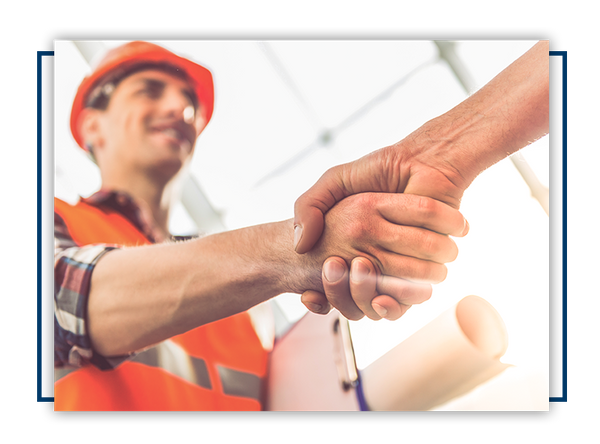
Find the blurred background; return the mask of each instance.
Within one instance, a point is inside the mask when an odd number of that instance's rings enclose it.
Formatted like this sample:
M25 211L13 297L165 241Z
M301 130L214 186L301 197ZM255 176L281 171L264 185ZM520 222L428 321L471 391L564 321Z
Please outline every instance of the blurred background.
M293 217L293 202L331 166L354 160L370 152L399 141L422 124L455 106L533 46L535 41L484 41L450 42L415 41L154 41L211 69L215 80L215 108L212 120L198 140L193 160L181 178L181 201L174 210L170 224L173 234L209 233ZM549 139L548 135L521 151L519 158L504 160L482 173L465 193L461 210L470 223L471 231L465 239L455 239L461 253L456 261L448 265L449 273L445 282L434 286L432 299L411 309L396 322L363 320L350 323L358 368L365 367L467 295L478 295L492 304L504 320L509 336L509 347L501 361L530 370L544 391L539 398L548 400L549 325L549 217L515 166L530 167L542 187L549 187ZM55 197L72 202L99 189L99 171L72 139L69 128L70 107L77 87L89 70L90 58L126 41L84 42L55 41ZM297 320L306 312L297 295L286 294L276 299L289 322ZM463 69L461 82L446 58L440 56L440 46L453 52Z

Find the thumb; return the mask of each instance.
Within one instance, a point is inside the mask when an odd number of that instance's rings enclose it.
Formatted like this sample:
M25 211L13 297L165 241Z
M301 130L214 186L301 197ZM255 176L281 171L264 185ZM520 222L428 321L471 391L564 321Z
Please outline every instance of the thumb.
M339 167L334 167L326 172L311 188L296 200L294 208L295 212L294 221L294 248L297 254L303 254L311 250L319 239L322 233L324 225L324 214L338 202L347 196L343 183Z
M309 251L316 243L322 234L324 223L324 215L322 211L312 206L302 206L296 208L294 222L294 248L297 254L303 254Z

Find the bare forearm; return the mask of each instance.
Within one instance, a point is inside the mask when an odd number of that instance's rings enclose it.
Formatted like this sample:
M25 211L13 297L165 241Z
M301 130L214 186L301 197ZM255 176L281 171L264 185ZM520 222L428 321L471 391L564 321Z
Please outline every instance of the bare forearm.
M547 41L541 41L503 71L476 93L454 108L441 116L427 123L409 136L422 145L428 139L437 145L435 155L443 159L459 171L468 184L483 170L548 133L549 129L549 46Z
M184 243L158 245L120 250L109 253L99 261L93 274L88 310L88 328L95 350L107 356L128 353L148 346L201 325L243 311L280 293L305 291L299 283L319 286L320 264L312 266L309 258L300 258L291 251L292 237L291 221L257 226L215 235ZM311 272L316 278L311 280Z
M322 266L327 257L338 256L348 264L357 256L368 258L379 268L373 271L371 278L376 279L379 274L395 276L415 282L439 282L447 274L443 263L454 260L457 252L455 244L444 233L462 234L464 227L464 218L459 212L432 199L398 194L363 193L343 200L327 214L326 230L313 250L301 256L293 251L293 224L291 220L251 227L207 237L186 243L157 245L112 251L101 257L93 271L88 310L88 327L93 349L106 356L119 355L138 350L196 327L240 312L281 293L302 293L308 290L323 291Z

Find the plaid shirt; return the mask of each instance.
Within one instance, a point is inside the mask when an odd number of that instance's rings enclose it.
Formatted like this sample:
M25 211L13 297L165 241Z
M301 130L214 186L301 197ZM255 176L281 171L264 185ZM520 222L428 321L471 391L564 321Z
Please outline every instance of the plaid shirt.
M54 311L55 315L54 352L55 368L70 366L78 367L90 363L102 369L112 369L132 355L107 358L93 351L86 325L87 305L92 273L97 262L105 254L119 246L105 244L77 245L71 236L63 219L55 212L54 219L55 256L54 275ZM127 195L120 192L102 190L87 198L81 198L83 202L93 206L109 208L119 212L131 222L153 243L161 242L166 240L154 223L152 217L146 212Z

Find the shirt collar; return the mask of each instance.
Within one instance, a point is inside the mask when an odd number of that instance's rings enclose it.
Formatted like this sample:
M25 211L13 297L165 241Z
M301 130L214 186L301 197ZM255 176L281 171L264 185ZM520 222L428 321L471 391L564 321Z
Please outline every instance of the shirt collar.
M121 214L126 218L152 242L156 243L165 241L173 236L165 237L148 211L143 211L142 206L137 203L134 198L127 193L120 191L105 189L101 189L90 196L86 198L80 198L81 202L97 207L105 207Z

